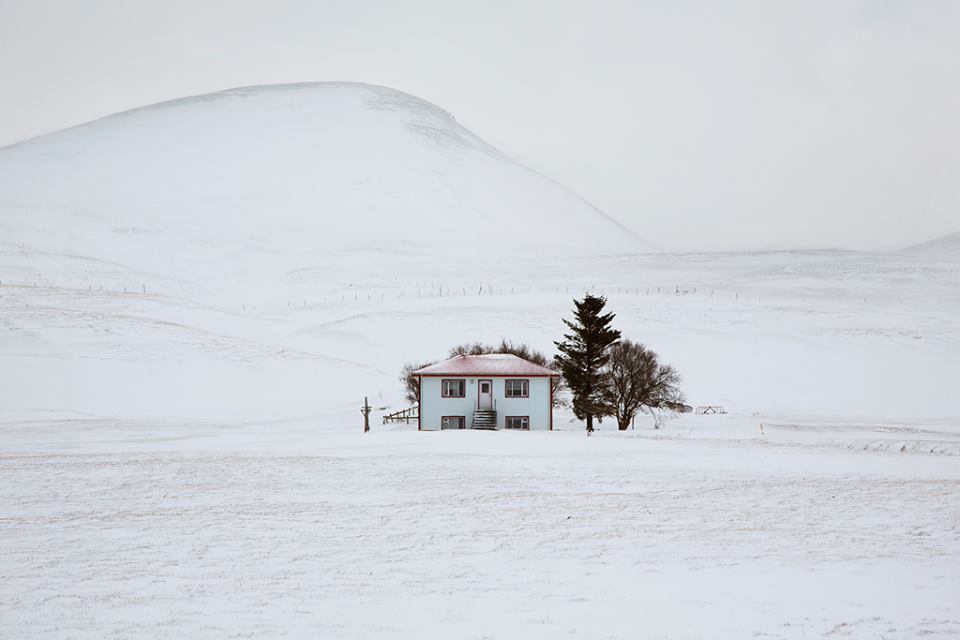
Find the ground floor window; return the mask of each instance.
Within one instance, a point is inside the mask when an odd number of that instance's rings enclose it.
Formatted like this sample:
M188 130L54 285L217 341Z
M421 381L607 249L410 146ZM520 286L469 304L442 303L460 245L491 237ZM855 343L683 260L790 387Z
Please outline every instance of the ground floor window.
M445 430L448 429L465 429L465 416L443 416L441 420L441 429Z
M529 430L529 416L505 416L505 427L508 429L525 430Z

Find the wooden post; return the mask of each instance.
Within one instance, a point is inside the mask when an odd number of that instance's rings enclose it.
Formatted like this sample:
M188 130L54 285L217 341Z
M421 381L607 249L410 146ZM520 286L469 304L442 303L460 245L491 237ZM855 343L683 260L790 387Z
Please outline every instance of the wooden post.
M364 405L361 409L361 412L364 417L364 433L369 432L370 428L369 421L369 415L371 411L371 407L369 406L367 396L364 399Z

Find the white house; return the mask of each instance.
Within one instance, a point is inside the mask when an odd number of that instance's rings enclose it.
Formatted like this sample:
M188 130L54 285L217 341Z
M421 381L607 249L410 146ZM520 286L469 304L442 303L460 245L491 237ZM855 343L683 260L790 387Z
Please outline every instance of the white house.
M554 371L510 354L460 355L412 372L419 379L420 395L418 429L425 430L460 429L486 429L552 430L553 380L561 375Z

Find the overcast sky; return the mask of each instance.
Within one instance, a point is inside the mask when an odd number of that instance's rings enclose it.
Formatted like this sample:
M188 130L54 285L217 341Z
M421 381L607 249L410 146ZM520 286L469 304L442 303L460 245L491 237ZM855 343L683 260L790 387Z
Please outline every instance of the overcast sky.
M0 146L152 102L244 85L317 80L353 80L392 86L447 108L463 124L516 159L558 180L666 249L844 247L882 250L960 230L960 2L915 0L756 2L497 0L284 0L254 2L247 0L0 0Z

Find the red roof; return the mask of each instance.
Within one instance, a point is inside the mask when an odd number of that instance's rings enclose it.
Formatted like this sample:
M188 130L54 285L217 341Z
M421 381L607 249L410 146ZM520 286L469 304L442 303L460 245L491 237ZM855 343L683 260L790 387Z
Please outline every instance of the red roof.
M532 376L560 376L557 372L511 354L461 355L414 371L412 375L447 375L464 376L503 375Z

